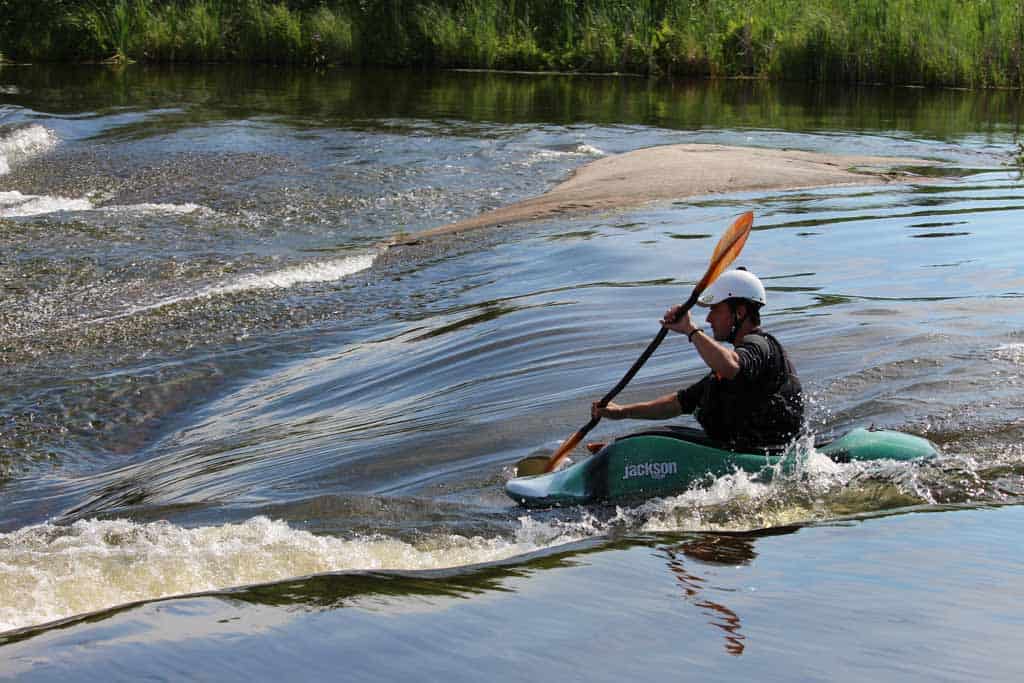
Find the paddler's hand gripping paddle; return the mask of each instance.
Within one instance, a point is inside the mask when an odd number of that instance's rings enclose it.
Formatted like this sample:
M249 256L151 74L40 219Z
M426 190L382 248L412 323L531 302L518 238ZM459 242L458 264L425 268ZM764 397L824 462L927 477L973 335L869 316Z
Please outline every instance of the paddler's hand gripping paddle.
M677 320L687 313L696 303L702 292L725 271L728 266L737 258L749 235L753 221L753 212L746 212L737 218L720 239L714 251L707 270L677 314ZM516 466L515 476L533 475L556 470L568 454L576 447L589 431L599 423L601 417L592 417L590 421L565 441L555 454L548 458L541 456L530 456L519 461ZM654 352L666 336L668 330L663 327L637 360L611 391L602 398L598 405L603 408L626 386Z

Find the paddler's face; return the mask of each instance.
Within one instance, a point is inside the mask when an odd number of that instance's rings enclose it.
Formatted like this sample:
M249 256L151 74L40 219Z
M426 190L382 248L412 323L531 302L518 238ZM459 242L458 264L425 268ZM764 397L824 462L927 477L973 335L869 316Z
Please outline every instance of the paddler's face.
M727 302L723 301L710 306L706 321L711 325L713 333L714 339L718 341L727 341L731 332L733 321L732 312Z

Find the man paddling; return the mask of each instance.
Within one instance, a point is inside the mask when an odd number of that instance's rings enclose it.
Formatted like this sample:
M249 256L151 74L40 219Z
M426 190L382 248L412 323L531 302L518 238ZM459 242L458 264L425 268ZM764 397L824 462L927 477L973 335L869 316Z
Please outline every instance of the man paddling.
M701 380L687 388L651 401L624 405L609 403L602 409L596 401L592 407L592 416L614 419L668 419L683 414L693 414L709 437L737 449L758 449L784 445L801 431L803 417L802 389L795 371L780 343L760 328L760 309L767 302L764 286L756 276L742 268L723 274L700 295L698 305L710 307L706 320L711 326L712 336L695 326L688 311L677 319L681 306L675 306L667 311L661 323L664 328L687 336L711 371ZM720 342L728 342L735 348L729 349Z

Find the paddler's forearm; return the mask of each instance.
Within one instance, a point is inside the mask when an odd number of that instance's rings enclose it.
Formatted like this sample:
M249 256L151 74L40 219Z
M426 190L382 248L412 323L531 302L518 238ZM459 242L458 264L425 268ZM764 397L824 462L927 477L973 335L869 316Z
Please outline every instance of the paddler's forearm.
M676 306L666 311L661 323L663 327L683 335L693 344L704 361L718 376L728 379L732 379L739 373L739 357L734 350L729 349L714 340L712 335L695 326L688 310L680 316L680 307Z
M739 373L739 357L735 350L727 348L713 339L701 330L695 330L690 339L703 360L718 376L727 379L732 379Z
M675 392L650 401L623 405L610 403L603 408L599 408L596 402L592 406L592 416L598 416L616 420L621 419L635 419L658 420L668 419L682 414L682 409Z

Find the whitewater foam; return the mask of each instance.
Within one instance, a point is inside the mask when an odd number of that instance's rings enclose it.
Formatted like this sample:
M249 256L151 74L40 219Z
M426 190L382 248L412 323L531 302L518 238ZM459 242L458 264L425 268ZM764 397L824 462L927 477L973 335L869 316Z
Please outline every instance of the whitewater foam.
M196 204L143 203L131 205L97 207L93 197L70 197L24 194L17 191L2 191L0 195L0 218L13 218L37 216L65 211L83 211L98 210L110 213L156 214L187 214L206 209ZM13 166L49 151L59 143L56 133L45 127L35 123L0 133L0 176L9 174Z
M89 210L93 208L92 202L87 199L79 199L39 195L27 195L17 191L0 191L0 217L4 218L27 217L48 214L63 211L74 211ZM0 158L0 174L3 173L2 160Z
M95 211L102 214L142 216L149 215L189 215L197 212L212 213L211 209L192 203L177 204L165 203L141 203L137 204L97 206L91 197L73 198L56 196L24 194L18 191L0 191L0 217L9 218L29 217L68 211Z
M368 253L324 262L305 264L267 273L245 275L232 282L205 287L193 293L166 298L153 303L133 307L125 312L92 320L91 324L103 323L160 309L172 305L250 291L288 288L300 284L336 281L370 268L376 258L376 253Z
M536 152L531 156L531 160L540 161L575 156L603 157L607 154L598 148L588 144L581 143L565 149L546 149Z
M10 172L11 165L45 152L55 146L58 140L54 132L38 124L31 124L0 135L0 175L4 175Z
M68 527L44 524L0 535L0 631L29 626L132 602L282 580L319 573L347 570L417 570L446 568L500 560L538 550L538 541L550 545L575 541L579 536L550 527L531 526L522 536L510 539L452 535L433 537L418 545L380 535L343 539L294 529L284 522L258 516L242 523L188 529L165 522L141 524L126 520L80 521Z
M285 288L300 284L335 281L367 269L371 267L377 255L372 253L323 262L305 264L268 273L244 276L232 283L210 287L199 292L197 296L204 297L235 293L251 290Z
M198 212L213 213L206 207L192 203L177 204L167 203L140 203L129 205L113 205L101 207L105 213L122 214L153 214L186 215Z
M994 354L996 358L1010 362L1017 365L1024 365L1024 343L1010 343L1008 344L1003 344L994 349Z
M603 150L588 144L578 144L575 151L579 154L598 157L605 156L607 155Z

